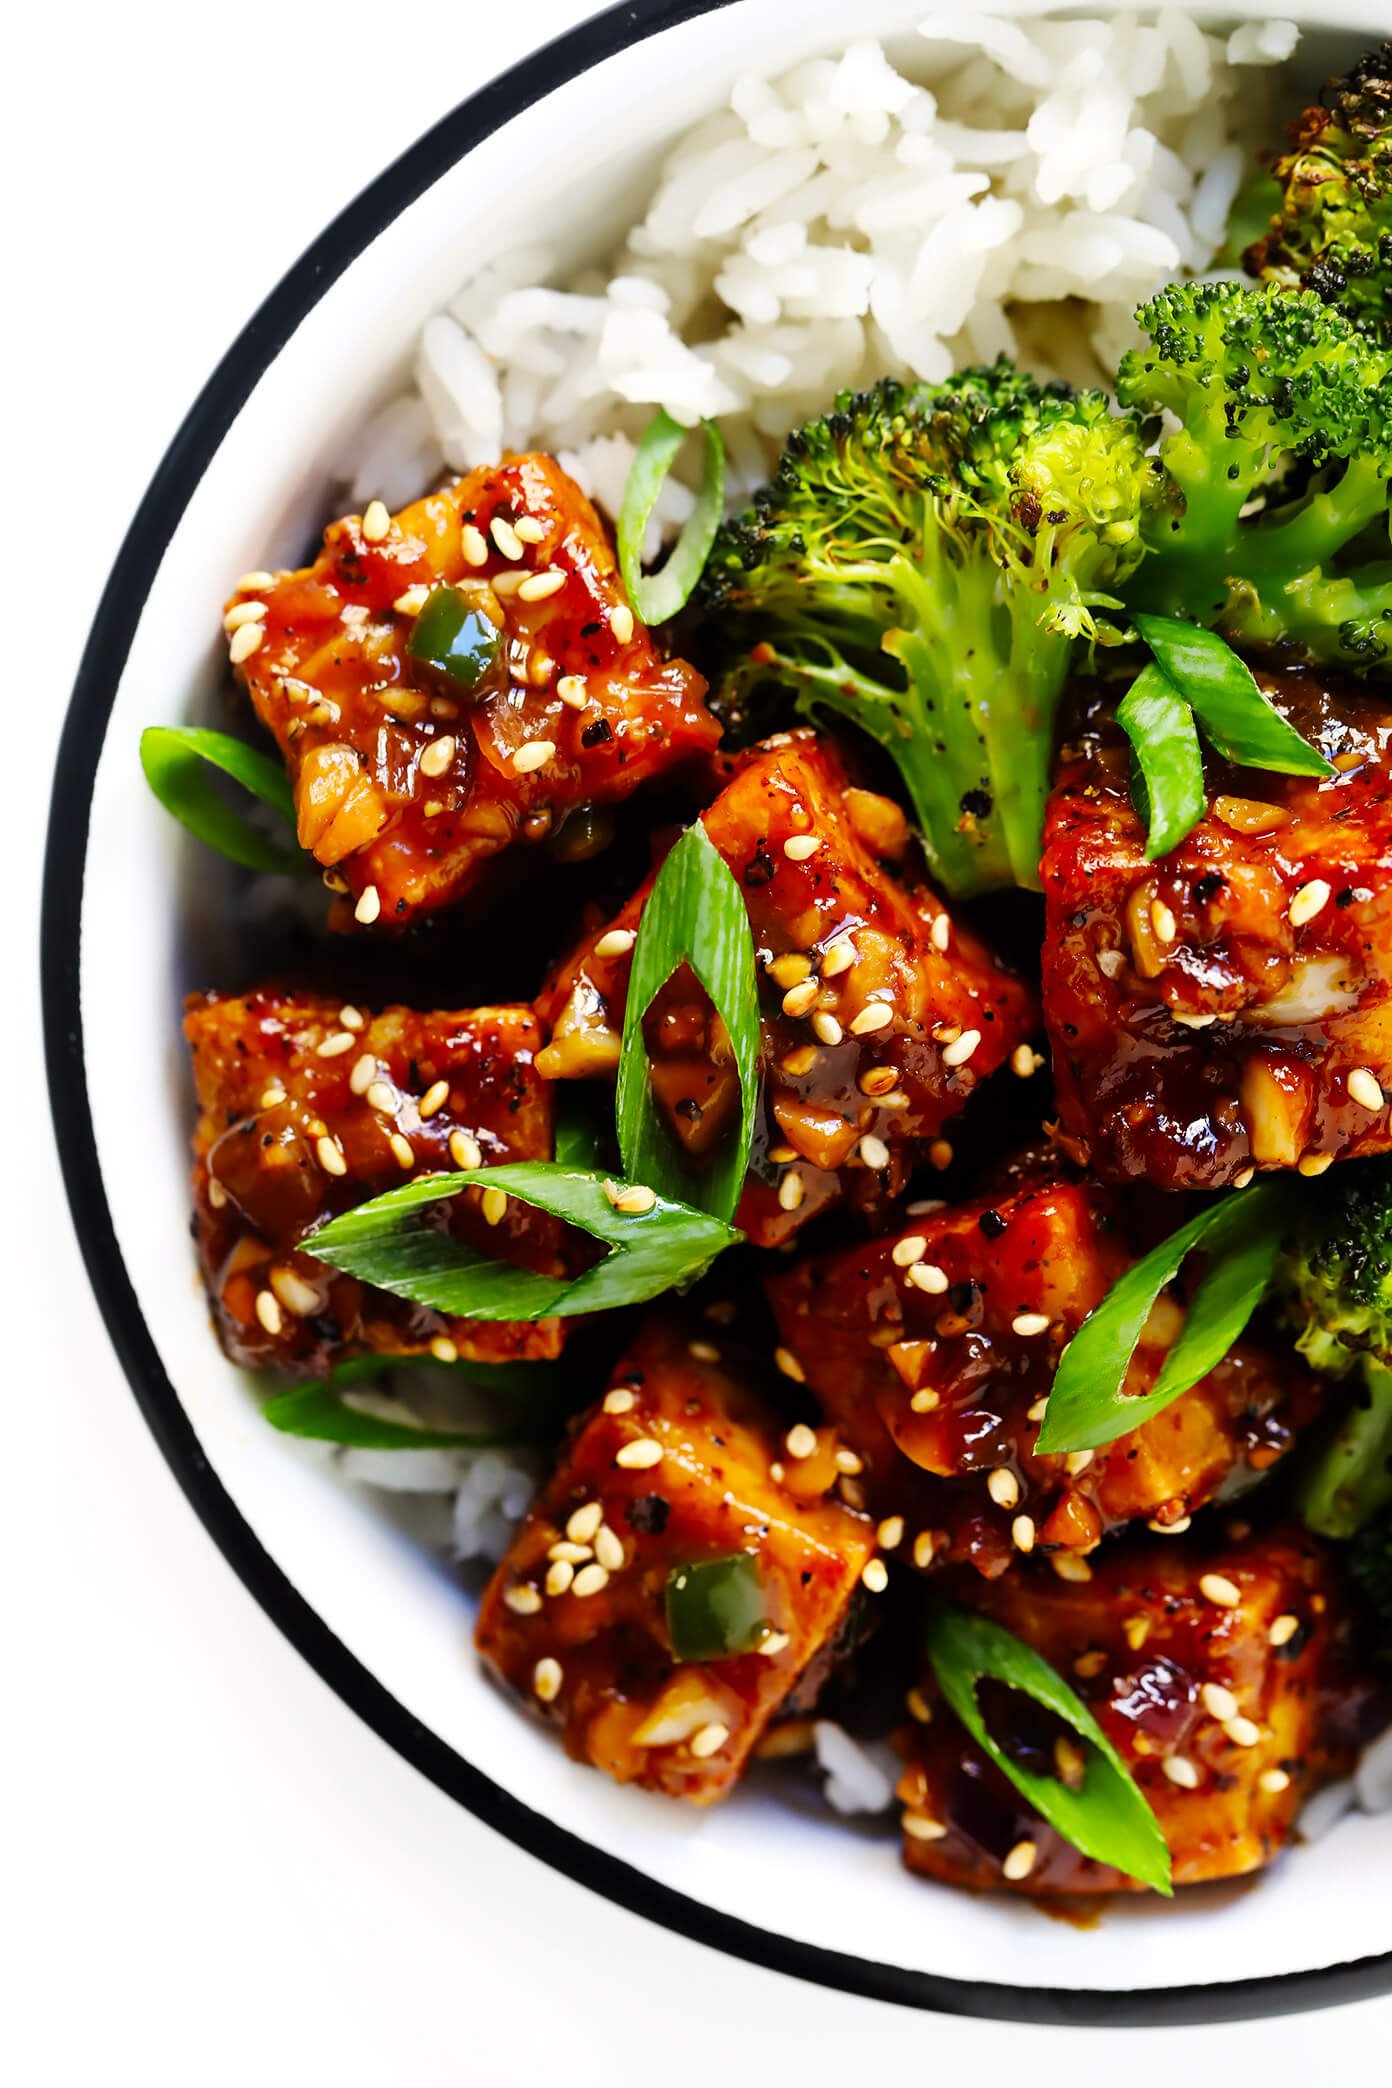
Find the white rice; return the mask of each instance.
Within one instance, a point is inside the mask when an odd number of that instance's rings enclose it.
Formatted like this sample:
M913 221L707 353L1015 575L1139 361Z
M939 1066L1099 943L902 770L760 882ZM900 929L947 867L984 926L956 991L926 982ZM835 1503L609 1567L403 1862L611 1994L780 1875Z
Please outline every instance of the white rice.
M893 1804L897 1766L890 1750L883 1746L872 1752L853 1739L838 1723L820 1718L814 1722L814 1745L817 1762L824 1775L823 1795L832 1808L843 1815L884 1812Z
M635 439L659 404L684 423L718 418L730 453L732 498L748 495L787 432L845 385L864 385L887 373L936 381L961 365L1012 352L1044 374L1098 380L1133 336L1132 309L1165 279L1209 267L1255 142L1274 134L1270 72L1291 54L1299 33L1289 21L1246 25L1225 39L1205 32L1179 7L1109 19L1012 21L946 4L919 24L917 57L896 67L877 41L856 40L839 56L811 59L777 80L743 74L727 102L674 146L640 219L604 268L566 279L557 255L541 246L512 249L479 273L423 331L414 392L371 425L356 461L355 493L402 499L444 466L460 471L532 445L554 451L605 510L616 513ZM657 524L679 526L690 494L670 480Z

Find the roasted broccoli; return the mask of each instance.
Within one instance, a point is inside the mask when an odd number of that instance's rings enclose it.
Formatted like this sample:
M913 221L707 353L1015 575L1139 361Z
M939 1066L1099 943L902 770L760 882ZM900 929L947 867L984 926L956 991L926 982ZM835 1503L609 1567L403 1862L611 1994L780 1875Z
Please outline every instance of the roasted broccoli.
M1348 1163L1303 1199L1300 1225L1278 1265L1276 1289L1297 1332L1296 1345L1318 1370L1339 1378L1353 1374L1350 1403L1335 1430L1305 1472L1301 1489L1302 1514L1310 1527L1326 1537L1347 1538L1392 1499L1392 1159Z
M1386 1508L1362 1526L1350 1545L1347 1560L1351 1576L1363 1595L1379 1630L1384 1658L1392 1659L1392 1506Z
M1250 273L1285 288L1306 287L1363 329L1383 339L1392 338L1392 43L1385 43L1325 88L1323 102L1308 109L1292 126L1292 145L1271 170L1280 189L1269 225L1242 256Z
M1392 544L1389 540L1389 475L1392 471L1392 357L1308 291L1205 282L1168 287L1137 313L1150 344L1126 355L1118 375L1118 397L1138 413L1169 412L1178 423L1159 444L1160 472L1144 517L1145 557L1127 594L1131 605L1220 627L1234 642L1294 642L1315 658L1368 669L1392 657Z
M933 387L883 383L863 395L841 394L832 413L808 423L789 440L775 477L717 539L702 582L709 641L730 660L737 699L758 708L770 693L810 717L834 713L877 740L899 767L935 877L957 896L1013 884L1039 886L1040 841L1057 703L1078 643L1117 635L1098 625L1141 555L1138 515L1152 470L1136 416L1113 414L1104 394L1040 386L1005 360Z

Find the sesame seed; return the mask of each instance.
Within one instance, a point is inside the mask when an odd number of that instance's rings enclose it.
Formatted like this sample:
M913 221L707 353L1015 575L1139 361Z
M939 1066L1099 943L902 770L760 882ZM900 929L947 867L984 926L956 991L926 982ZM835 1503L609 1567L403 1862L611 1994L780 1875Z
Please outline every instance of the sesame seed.
M1288 1643L1296 1634L1300 1628L1299 1619L1294 1613L1283 1613L1274 1619L1268 1630L1267 1636L1268 1644L1274 1648L1278 1648Z
M603 1519L603 1508L599 1501L591 1501L576 1509L567 1520L565 1527L565 1535L571 1542L588 1546L593 1539Z
M1346 1082L1347 1090L1352 1100L1364 1108L1374 1111L1381 1111L1385 1100L1382 1089L1371 1069L1360 1066L1349 1072Z
M1258 1783L1263 1792L1273 1795L1279 1794L1288 1788L1291 1780L1288 1772L1278 1767L1272 1767L1260 1773Z
M546 1594L550 1596L558 1596L568 1591L575 1577L575 1566L570 1560L556 1560L548 1568L544 1583Z
M929 1148L929 1159L932 1166L940 1172L951 1166L954 1156L954 1148L948 1140L940 1138L931 1142Z
M613 1199L614 1209L624 1215L644 1215L655 1207L657 1200L656 1192L646 1185L637 1184L622 1188Z
M839 1472L852 1476L860 1474L864 1469L863 1459L854 1451L845 1447L836 1449L834 1461Z
M491 577L490 585L495 596L501 601L515 598L527 574L523 571L509 570L496 573ZM527 677L527 662L524 656L520 661L515 659L512 665L511 674L514 681L524 682Z
M883 1140L872 1134L867 1134L859 1140L859 1156L865 1166L873 1171L881 1171L889 1167L891 1157L889 1149Z
M271 1290L262 1290L256 1295L255 1306L256 1316L264 1330L273 1337L279 1335L283 1328L283 1319L280 1304Z
M1198 1583L1199 1592L1211 1603L1224 1608L1237 1608L1241 1601L1241 1590L1231 1579L1215 1572L1208 1572L1201 1576Z
M946 1272L938 1266L926 1261L919 1261L910 1266L906 1272L907 1279L913 1286L930 1295L940 1295L948 1289L949 1283Z
M464 524L461 534L461 546L463 558L470 566L481 567L487 563L489 555L487 542L482 533L473 522Z
M793 862L803 862L809 860L818 850L821 844L819 836L809 834L791 836L783 843L783 853L785 858Z
M688 1354L696 1361L714 1363L720 1361L720 1351L714 1344L701 1340L692 1340L687 1345Z
M1199 1772L1192 1760L1182 1755L1172 1755L1165 1758L1162 1764L1162 1772L1171 1783L1180 1788L1188 1790L1196 1789L1199 1782Z
M636 931L629 929L612 929L603 934L594 945L594 954L602 958L612 958L627 954L634 946L636 939Z
M397 1091L388 1081L374 1079L367 1087L365 1099L371 1108L384 1114L393 1114L397 1105Z
M767 964L767 970L770 977L780 989L787 990L807 980L813 972L812 958L804 952L790 951L770 958Z
M1007 1467L997 1467L990 1472L987 1479L987 1490L993 1502L1004 1509L1012 1509L1017 1505L1020 1497L1019 1483L1015 1476Z
M1102 1673L1107 1664L1107 1657L1104 1651L1097 1649L1086 1651L1075 1659L1072 1664L1074 1673L1081 1679L1093 1679Z
M260 1096L259 1106L262 1111L277 1108L287 1100L286 1089L278 1082L267 1087Z
M1238 1715L1238 1702L1232 1691L1223 1685L1215 1682L1204 1683L1200 1693L1201 1701L1208 1714L1222 1725Z
M1086 1559L1074 1553L1059 1553L1052 1558L1051 1563L1056 1576L1068 1583L1081 1584L1090 1582L1093 1576L1091 1568Z
M519 748L513 756L513 769L516 774L531 774L543 767L555 756L556 748L554 741L539 739L528 743Z
M557 567L530 574L522 583L518 590L520 600L530 603L542 601L558 593L566 584L568 574Z
M891 1025L895 1016L893 1010L886 1002L870 1002L854 1016L849 1025L850 1033L855 1036L863 1036L880 1032Z
M878 1542L883 1550L895 1550L902 1541L905 1533L904 1518L898 1514L883 1520L878 1526L876 1534Z
M554 1701L562 1685L563 1676L560 1664L554 1657L547 1656L538 1661L533 1671L533 1691L542 1702Z
M376 885L367 885L356 902L353 916L360 925L372 925L380 917L381 905L379 894Z
M1288 918L1293 926L1303 926L1316 917L1330 900L1332 888L1329 883L1322 879L1316 878L1309 881L1298 890L1288 909Z
M507 1198L505 1193L496 1187L490 1187L485 1189L481 1198L481 1209L484 1220L490 1226L497 1226L505 1216L507 1208Z
M817 1439L814 1430L805 1423L797 1423L790 1429L785 1439L785 1447L788 1455L795 1460L802 1460L812 1455L817 1449Z
M224 1208L227 1202L227 1191L217 1177L209 1173L207 1188L208 1201L212 1209L217 1210Z
M913 1565L921 1570L925 1569L931 1564L936 1548L936 1539L931 1531L923 1530L915 1536L912 1551Z
M429 1345L431 1355L442 1364L452 1364L458 1361L458 1349L456 1344L449 1336L441 1334L433 1337Z
M947 1836L948 1830L944 1823L924 1813L906 1810L902 1817L902 1825L905 1835L913 1840L932 1841Z
M787 990L782 999L782 1012L789 1017L798 1018L808 1014L816 1004L821 989L816 978L809 978Z
M723 1723L713 1721L700 1727L690 1740L690 1752L699 1759L705 1759L717 1753L725 1744L729 1737L729 1728Z
M449 1153L459 1171L474 1171L482 1165L482 1151L477 1141L468 1131L457 1129L451 1132L448 1143Z
M933 1717L933 1708L919 1687L914 1686L906 1692L905 1703L911 1717L917 1722L923 1724L931 1724Z
M346 1004L339 1009L339 1020L342 1027L354 1032L360 1031L365 1025L365 1019L360 1010L351 1004Z
M363 1053L355 1062L349 1077L350 1090L356 1095L363 1095L375 1081L377 1072L377 1061L372 1053Z
M784 1632L773 1631L766 1633L760 1642L757 1650L765 1657L773 1657L785 1650L791 1642L790 1635Z
M905 1268L920 1262L925 1254L927 1245L926 1237L920 1234L911 1234L895 1242L891 1250L891 1259L895 1266Z
M1035 1400L1027 1410L1026 1419L1036 1425L1042 1422L1047 1410L1048 1399L1047 1394Z
M1022 1514L1014 1519L1011 1526L1012 1541L1015 1547L1023 1553L1028 1553L1034 1548L1036 1529L1034 1521L1030 1516Z
M318 1310L319 1296L315 1287L290 1267L276 1267L270 1272L269 1283L280 1303L296 1317L309 1317Z
M409 1171L415 1166L415 1152L409 1141L400 1131L392 1132L389 1141L390 1150L403 1171Z
M767 1157L770 1162L776 1165L787 1165L796 1161L798 1157L797 1149L785 1143L767 1148Z
M513 1613L526 1616L538 1613L542 1606L542 1598L536 1587L528 1582L508 1588L503 1595L504 1604Z
M860 1576L861 1583L872 1593L882 1593L888 1585L889 1576L884 1562L878 1558L870 1558L863 1567Z
M1303 1155L1297 1164L1297 1171L1302 1177L1312 1178L1320 1176L1333 1165L1333 1156L1328 1154L1310 1154Z
M629 1389L621 1387L612 1390L606 1394L603 1403L603 1411L613 1415L620 1415L630 1412L636 1404L636 1395Z
M524 554L523 545L511 523L502 515L495 515L490 524L489 533L499 553L510 561L520 560Z
M566 674L557 681L557 693L561 701L568 707L578 710L585 708L588 701L588 689L584 678L575 674Z
M1238 1715L1227 1720L1224 1724L1224 1730L1227 1737L1233 1745L1243 1748L1255 1746L1261 1741L1261 1728L1249 1717Z
M517 519L514 525L516 536L524 543L534 545L544 540L545 534L545 527L535 516L525 515Z
M795 1212L802 1204L805 1194L805 1187L800 1174L790 1171L782 1176L778 1184L777 1198L780 1208L787 1213Z
M618 604L611 612L608 619L610 630L617 643L626 645L634 638L635 622L633 611L625 604Z
M607 1524L601 1524L594 1536L595 1556L600 1566L611 1573L621 1570L625 1563L625 1554L622 1541Z
M821 970L823 978L831 978L840 975L854 964L857 953L854 943L847 938L839 938L828 945L822 957Z
M352 1032L347 1030L341 1030L328 1036L316 1047L316 1056L327 1060L341 1055L354 1048L356 1040Z
M1078 1476L1090 1466L1094 1459L1095 1453L1091 1448L1066 1454L1065 1467L1068 1474L1073 1477Z
M946 912L941 912L934 917L930 931L930 941L933 947L943 953L948 949L951 935L951 922Z
M609 1583L609 1573L604 1566L596 1561L582 1566L576 1574L570 1592L579 1599L587 1598L602 1591Z
M639 1437L623 1445L615 1455L615 1464L623 1469L643 1470L650 1469L661 1461L663 1456L663 1446L657 1439L650 1437Z
M421 753L419 764L421 772L432 777L438 777L444 774L454 760L456 749L456 739L451 735L446 735L430 742Z
M235 630L247 624L263 620L267 614L267 605L261 600L250 600L238 603L226 613L223 620L224 628L229 634Z
M1047 1331L1050 1325L1049 1315L1036 1312L1023 1312L1014 1316L1011 1323L1013 1332L1018 1336L1027 1338L1036 1336Z
M1128 1646L1132 1652L1139 1652L1148 1639L1150 1631L1150 1620L1145 1614L1137 1614L1122 1620L1122 1630Z
M1002 1875L1009 1881L1018 1882L1028 1877L1034 1869L1038 1856L1037 1844L1032 1840L1027 1838L1019 1841L1009 1850L1002 1863Z
M420 1099L419 1113L422 1118L427 1118L437 1112L449 1098L449 1082L442 1078L434 1082Z
M812 1015L812 1029L821 1043L829 1047L837 1046L843 1039L843 1031L839 1020L827 1010L819 1010Z
M923 1387L913 1394L910 1401L910 1408L913 1413L922 1414L935 1411L941 1402L941 1395L932 1387Z
M234 592L257 592L275 586L275 574L264 570L253 570L242 575L235 584Z
M811 1071L817 1062L817 1051L815 1045L807 1044L796 1048L788 1053L781 1062L780 1071L786 1078L793 1079L802 1077Z
M1115 979L1125 969L1125 958L1123 952L1117 949L1107 949L1099 952L1096 961L1099 972L1106 978Z
M981 1031L974 1029L967 1029L956 1040L943 1048L942 1055L943 1065L954 1069L966 1063L974 1054L981 1041Z
M380 499L373 499L368 505L361 519L361 534L367 542L380 542L388 533L391 519L388 509Z
M1010 1062L1012 1073L1021 1078L1030 1078L1044 1063L1042 1056L1034 1051L1028 1044L1020 1044L1012 1053Z
M788 1347L780 1346L774 1351L774 1361L779 1371L793 1381L799 1383L806 1382L806 1374L797 1356Z
M404 591L392 604L394 611L404 616L413 617L419 615L429 597L430 589L425 585L417 584Z
M264 622L253 621L241 624L233 633L229 645L229 658L233 665L240 665L259 649L266 635Z
M319 1164L325 1172L335 1176L344 1176L347 1172L347 1162L340 1147L335 1140L327 1135L321 1135L316 1142L316 1153Z
M1174 942L1177 934L1177 924L1173 911L1165 902L1157 897L1151 900L1150 915L1151 924L1157 940L1163 943Z

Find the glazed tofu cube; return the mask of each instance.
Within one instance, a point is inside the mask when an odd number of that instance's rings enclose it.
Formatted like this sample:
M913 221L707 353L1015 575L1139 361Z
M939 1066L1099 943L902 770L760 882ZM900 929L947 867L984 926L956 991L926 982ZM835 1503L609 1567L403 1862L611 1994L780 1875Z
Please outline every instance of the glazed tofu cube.
M902 815L885 799L851 786L832 746L809 731L780 736L742 761L702 821L746 897L760 976L765 1108L737 1221L757 1245L775 1246L843 1196L864 1207L893 1196L976 1087L1020 1050L1034 1066L1026 1042L1037 1021L1032 995L926 889L905 882L885 856L908 845ZM655 1093L673 1135L694 1159L713 1149L738 1115L738 1083L725 1040L703 991L684 967L656 999L644 1025ZM550 1039L537 1064L549 1078L611 1075L617 1064L634 937L652 881L560 967L537 1002Z
M364 1285L300 1249L308 1229L420 1174L552 1156L551 1093L534 1068L539 1034L530 1008L511 1006L426 1014L391 1006L375 1014L326 999L262 990L243 997L191 996L184 1021L200 1108L194 1143L195 1232L218 1333L229 1356L248 1367L279 1366L300 1375L319 1375L351 1354L370 1352L490 1361L554 1357L562 1339L558 1320L519 1324L460 1321ZM500 1212L484 1202L481 1188L438 1206L451 1233L481 1252L543 1272L564 1273L557 1223L511 1199Z
M875 1549L874 1527L837 1501L834 1441L824 1430L790 1438L705 1337L690 1341L668 1315L648 1322L599 1406L580 1421L554 1475L483 1597L476 1644L497 1675L546 1718L561 1725L568 1752L615 1777L704 1805L722 1797L737 1779L760 1735L786 1702L853 1636L863 1575Z
M1136 1519L1169 1528L1215 1497L1225 1497L1270 1468L1318 1406L1310 1379L1293 1357L1271 1355L1256 1340L1243 1340L1195 1387L1133 1432L1090 1454L1041 1456L1033 1449L1061 1351L1132 1260L1109 1193L1075 1182L1035 1181L1009 1197L932 1210L893 1235L803 1263L766 1281L785 1351L866 1467L860 1483L875 1512L904 1519L903 1552L920 1564L966 1559L988 1577L1004 1572L1023 1552L1056 1553L1066 1572L1110 1530ZM1182 1305L1162 1294L1137 1349L1126 1385L1135 1394L1150 1389L1182 1321Z
M1385 1152L1392 1144L1385 1094L1392 1085L1392 714L1378 694L1287 669L1256 677L1278 707L1337 767L1327 781L1241 770L1207 756L1208 814L1175 851L1147 864L1144 829L1130 802L1126 748L1104 692L1093 691L1074 739L1065 747L1047 819L1043 874L1047 906L1043 991L1061 1124L1079 1161L1111 1179L1143 1178L1163 1188L1218 1187L1261 1167L1319 1172L1335 1159Z
M1120 1753L1161 1824L1178 1886L1243 1875L1265 1866L1289 1838L1299 1809L1316 1787L1345 1768L1349 1755L1327 1717L1330 1696L1346 1681L1336 1600L1325 1556L1301 1533L1278 1533L1213 1550L1184 1537L1109 1552L1085 1585L1063 1585L1034 1569L992 1584L973 1598L994 1618L1041 1653L1073 1687ZM934 1697L931 1674L912 1696L909 1709L932 1716L901 1736L908 1763L901 1781L905 1860L910 1869L946 1882L1033 1894L1090 1893L1140 1888L1120 1873L1081 1855L1041 1818ZM1084 1764L1072 1730L1018 1693L1001 1691L992 1706L992 1732L1030 1770L1076 1780Z
M229 602L230 654L257 713L284 753L294 793L300 842L352 897L357 920L393 925L458 899L482 863L515 840L544 840L580 806L614 802L685 758L714 748L720 730L704 706L704 681L689 665L663 659L625 600L609 543L589 502L549 457L534 454L482 469L390 517L379 502L328 527L320 559L303 571L247 576ZM437 626L429 658L452 658L457 674L418 658L433 589L458 590L443 602L464 620L448 643Z

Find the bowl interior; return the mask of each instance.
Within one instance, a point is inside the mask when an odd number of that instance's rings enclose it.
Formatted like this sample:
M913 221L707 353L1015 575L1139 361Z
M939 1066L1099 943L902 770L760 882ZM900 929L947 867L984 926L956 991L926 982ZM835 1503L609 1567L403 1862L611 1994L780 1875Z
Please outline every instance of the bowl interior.
M354 1491L260 1422L245 1383L213 1346L186 1229L189 1095L177 1022L181 993L191 985L244 983L220 868L183 841L147 795L135 754L141 725L214 710L223 681L217 617L229 574L300 558L325 516L355 429L402 382L419 324L474 268L513 242L542 236L570 258L601 251L633 211L666 142L717 100L744 65L779 67L845 40L844 10L829 0L742 0L614 53L509 120L379 230L257 379L169 538L118 687L98 767L83 904L81 990L92 1120L117 1239L147 1326L206 1457L258 1540L332 1631L410 1714L531 1809L696 1901L825 1950L965 1980L1086 1989L1160 1988L1298 1972L1392 1949L1392 1818L1350 1821L1252 1887L1204 1889L1169 1907L1123 1903L1085 1934L1012 1902L950 1893L906 1876L888 1825L847 1826L757 1776L727 1806L700 1816L623 1789L572 1763L486 1684L470 1652L471 1609L454 1576L376 1497ZM1312 78L1382 26L1380 0L1342 0L1339 35L1311 0L1312 31L1300 62ZM858 9L856 33L903 30L918 11L897 1ZM1232 4L1218 12L1229 22L1262 10Z

